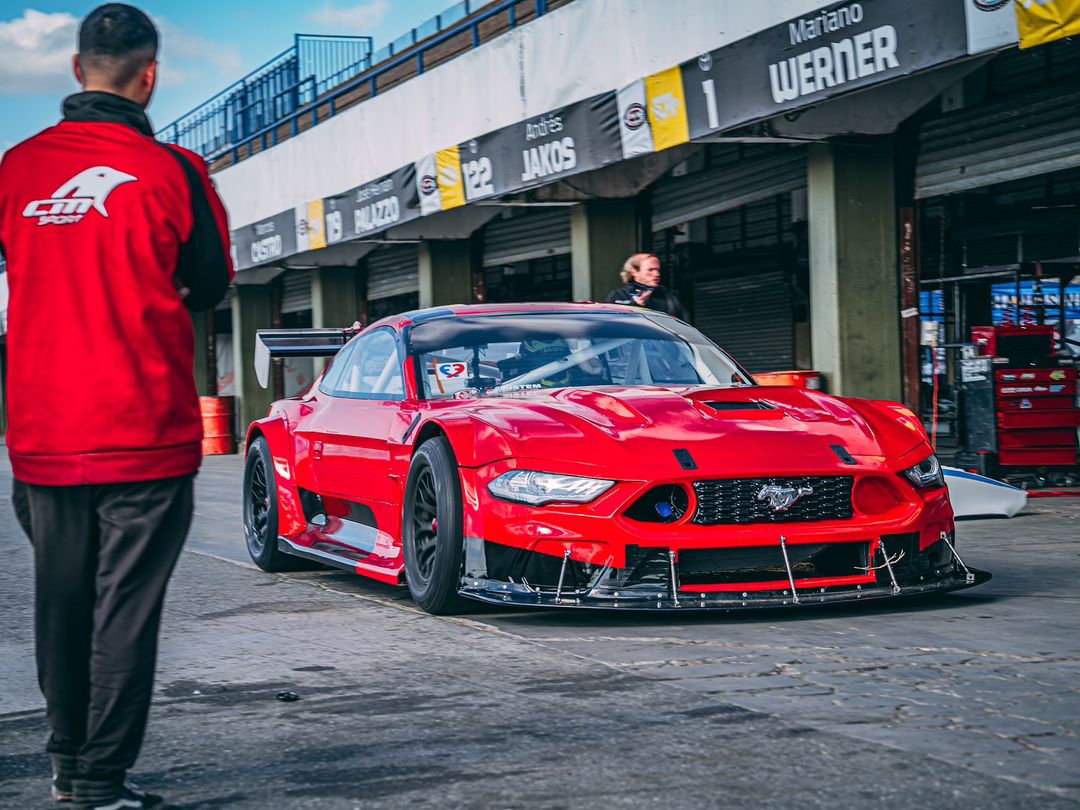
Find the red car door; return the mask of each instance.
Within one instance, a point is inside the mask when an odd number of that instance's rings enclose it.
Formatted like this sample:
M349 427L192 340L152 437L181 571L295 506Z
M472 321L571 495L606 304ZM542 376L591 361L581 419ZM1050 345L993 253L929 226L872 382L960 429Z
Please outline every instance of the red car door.
M386 328L360 336L333 379L329 397L322 394L317 416L312 422L310 434L312 461L318 491L325 496L331 496L356 504L397 503L399 485L390 476L389 442L392 435L400 435L409 421L400 413L404 395L404 381L396 336L392 329Z

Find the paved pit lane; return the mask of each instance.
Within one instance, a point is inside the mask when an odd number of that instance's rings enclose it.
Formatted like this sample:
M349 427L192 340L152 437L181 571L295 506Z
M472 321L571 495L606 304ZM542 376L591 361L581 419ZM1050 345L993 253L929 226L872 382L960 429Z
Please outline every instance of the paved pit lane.
M929 600L736 615L656 615L492 610L482 607L466 617L436 618L417 611L403 590L326 569L274 576L249 568L240 533L239 458L208 458L198 481L197 520L169 596L153 718L139 772L147 786L169 792L184 808L465 806L492 807L674 806L853 807L884 801L915 806L1080 807L1080 499L1033 500L1027 512L1013 520L963 521L957 535L967 562L994 572L994 580L980 588ZM5 624L0 649L0 806L32 806L44 794L43 717L34 679L30 627L29 548L12 520L0 530L0 604ZM274 697L293 690L301 699L287 704Z

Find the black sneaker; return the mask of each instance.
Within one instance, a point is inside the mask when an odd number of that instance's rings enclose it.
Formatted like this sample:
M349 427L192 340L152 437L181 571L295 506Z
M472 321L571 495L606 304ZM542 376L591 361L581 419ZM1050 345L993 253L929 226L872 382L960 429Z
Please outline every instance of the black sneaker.
M59 803L70 803L74 801L73 779L77 768L77 761L76 757L69 755L52 753L51 756L53 768L53 776L51 786L52 798Z
M77 802L75 806L78 810L139 810L143 808L165 808L165 803L163 797L143 791L130 781L126 781L118 788L114 786L107 796L100 789L100 782L87 784L89 780L77 780L76 787ZM93 790L83 790L93 784Z
M55 802L60 803L70 803L74 801L74 792L70 778L65 777L59 774L54 774L52 779L51 790L52 796Z

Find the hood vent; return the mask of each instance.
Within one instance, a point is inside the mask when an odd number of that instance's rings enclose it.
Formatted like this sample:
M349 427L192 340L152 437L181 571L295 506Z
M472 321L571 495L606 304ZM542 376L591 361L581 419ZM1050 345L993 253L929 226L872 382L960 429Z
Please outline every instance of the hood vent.
M758 401L704 401L703 404L717 411L734 411L757 410L776 410L776 406L769 403Z

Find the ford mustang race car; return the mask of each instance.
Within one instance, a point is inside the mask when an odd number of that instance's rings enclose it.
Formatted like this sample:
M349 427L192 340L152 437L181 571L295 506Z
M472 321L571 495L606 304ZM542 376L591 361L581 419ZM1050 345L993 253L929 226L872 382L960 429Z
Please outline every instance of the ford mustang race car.
M991 575L967 566L956 551L953 516L942 472L918 418L898 403L834 397L808 389L758 386L740 365L693 328L672 317L643 309L597 304L506 304L434 308L393 316L361 329L269 330L258 333L256 367L264 384L272 358L304 355L334 358L305 395L277 401L247 432L243 526L250 556L263 570L281 570L300 557L336 566L388 583L405 584L418 605L435 614L456 611L469 599L507 605L691 610L807 605L949 591L984 582Z

